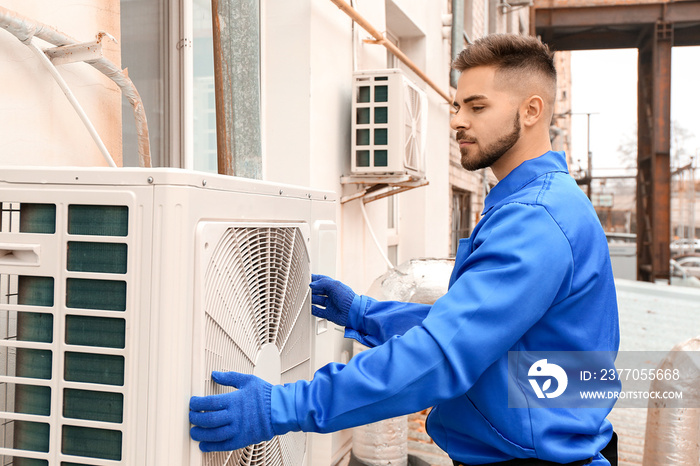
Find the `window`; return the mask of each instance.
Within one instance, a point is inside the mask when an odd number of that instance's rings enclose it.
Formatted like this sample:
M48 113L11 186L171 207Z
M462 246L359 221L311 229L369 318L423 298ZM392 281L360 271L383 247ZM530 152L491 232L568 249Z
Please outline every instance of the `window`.
M456 255L457 250L460 238L465 238L469 236L471 231L470 225L471 211L471 193L469 192L453 188L452 193L452 212L451 243L451 255Z
M217 157L214 61L211 0L121 0L122 68L129 67L129 75L140 93L146 110L153 166L172 166L212 172L217 172ZM236 132L241 131L247 136L236 141L236 149L245 154L260 154L260 78L259 67L247 66L236 78L236 87L254 104L241 106L234 114ZM227 29L235 36L230 40L237 44L241 37L249 38L244 44L226 52L234 62L240 62L242 56L254 63L260 64L259 46L260 42L259 2L250 0L245 2L231 2L232 14L241 20L240 27ZM123 154L125 166L138 166L137 136L131 106L124 100L122 113L123 125Z
M391 52L387 49L387 68L391 69L392 68L399 68L399 61L397 57ZM398 48L400 49L400 42L399 38L395 36L392 32L386 31L385 35L387 40L392 43Z
M129 76L139 92L145 108L148 125L152 166L170 166L168 123L169 119L168 74L168 62L167 43L168 27L167 2L163 0L121 0L120 11L122 68L128 68ZM122 99L122 128L123 160L124 166L139 166L138 149L138 142L132 107L126 99Z
M387 197L388 206L387 227L392 234L396 234L398 227L398 197L395 195Z
M398 252L399 236L398 232L399 216L399 204L397 195L387 197L387 237L388 257L394 266L398 266Z
M425 41L425 33L401 7L397 0L385 0L386 29L385 38L396 46L420 68L424 68L426 64L427 53ZM401 68L409 77L413 77L413 71L411 70L391 53L387 51L387 68Z
M217 173L217 154L214 66L212 18L211 0L194 0L193 7L193 32L194 36L193 47L194 56L193 61L193 119L194 169L208 172Z

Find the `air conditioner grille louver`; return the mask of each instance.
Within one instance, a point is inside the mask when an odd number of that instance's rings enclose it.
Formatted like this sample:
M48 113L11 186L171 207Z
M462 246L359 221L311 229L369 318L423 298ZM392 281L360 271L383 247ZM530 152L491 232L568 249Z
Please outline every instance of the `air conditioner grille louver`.
M233 370L255 374L257 358L273 344L278 350L280 367L279 382L290 382L309 376L311 343L308 284L310 280L309 259L304 237L298 227L245 227L226 228L215 246L207 265L205 275L205 333L206 341L205 356L208 375L213 370ZM215 466L280 466L301 464L305 449L305 434L292 433L264 443L233 452L204 454L204 464ZM231 389L219 386L207 378L205 394L223 393Z
M405 118L405 157L404 161L405 167L415 170L420 170L420 158L423 135L421 131L422 127L421 122L422 114L421 99L419 93L413 88L407 85L406 89L405 100L406 109Z

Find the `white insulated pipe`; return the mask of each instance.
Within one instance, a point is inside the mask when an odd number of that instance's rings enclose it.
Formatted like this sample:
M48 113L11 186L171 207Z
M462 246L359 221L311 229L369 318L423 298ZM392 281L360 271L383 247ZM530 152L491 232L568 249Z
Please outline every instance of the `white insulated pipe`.
M125 98L129 101L133 108L138 140L139 163L141 167L151 167L151 160L149 134L146 116L142 100L136 88L130 79L126 70L122 70L110 61L104 58L92 60L86 62L116 83ZM26 45L30 44L33 37L37 37L55 46L75 45L78 41L48 25L37 22L16 13L0 5L0 27L5 29ZM100 41L104 34L102 33L97 37Z
M363 218L369 232L378 251L390 270L393 270L395 267L388 258L377 238L368 217L364 203L364 199L360 199L360 207Z
M32 50L52 76L57 83L85 126L106 161L110 167L117 168L117 166L108 150L91 121L80 104L77 100L65 81L56 68L42 50L34 44L33 39L31 37L25 44Z

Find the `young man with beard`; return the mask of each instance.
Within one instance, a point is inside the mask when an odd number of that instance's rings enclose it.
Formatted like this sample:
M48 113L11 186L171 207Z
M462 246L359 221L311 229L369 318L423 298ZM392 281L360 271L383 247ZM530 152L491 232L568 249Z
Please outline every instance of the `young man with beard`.
M556 86L556 74L551 51L536 38L514 35L488 35L466 48L452 65L461 72L451 125L459 142L463 165L468 171L490 167L499 181L485 200L483 217L469 238L461 240L447 294L431 305L378 301L354 293L349 287L326 276L312 277L313 313L345 327L347 335L372 348L354 357L347 365L330 364L317 371L313 380L273 386L253 376L235 373L214 373L215 381L240 388L232 393L191 399L191 435L204 451L236 449L292 431L331 432L433 407L427 422L427 431L458 465L609 465L602 452L612 437L612 425L605 419L613 404L591 408L572 407L539 408L534 397L521 407L509 407L509 384L518 383L515 396L522 400L528 387L509 367L509 352L524 355L530 352L602 352L605 365L612 368L619 341L616 298L606 238L590 203L568 173L564 154L551 151L549 136Z

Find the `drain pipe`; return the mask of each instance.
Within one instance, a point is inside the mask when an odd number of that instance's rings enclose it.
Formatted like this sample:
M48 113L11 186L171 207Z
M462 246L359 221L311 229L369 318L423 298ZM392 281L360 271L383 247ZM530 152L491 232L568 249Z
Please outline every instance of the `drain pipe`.
M388 258L386 254L380 244L376 236L368 217L364 203L364 199L360 199L360 207L363 218L366 226L380 255L387 265L388 269L394 269L394 266Z
M452 10L451 31L451 59L454 61L463 48L464 32L464 6L465 2L462 0L452 0L451 5ZM460 74L460 72L455 69L450 69L450 83L452 87L457 88L457 85Z
M151 167L151 161L149 135L146 116L141 97L133 83L128 76L127 70L122 70L109 60L102 57L84 61L89 64L116 83L133 108L137 134L139 159L141 167ZM30 45L33 37L37 37L57 47L72 45L77 45L78 41L62 33L50 26L32 20L0 6L0 27L5 29L12 34L25 45ZM97 39L98 44L106 34L100 33Z
M25 44L31 49L38 58L57 83L85 126L104 158L110 167L116 168L117 166L107 148L84 110L71 91L66 82L44 52L34 44L32 37Z
M678 370L681 377L677 380L666 380L656 379L651 383L650 392L681 392L683 397L677 404L669 406L675 400L657 399L650 399L648 405L643 461L643 466L670 465L684 466L697 465L700 459L700 407L700 383L700 360L698 356L700 348L700 337L696 337L676 345L667 355L657 368L663 372Z

